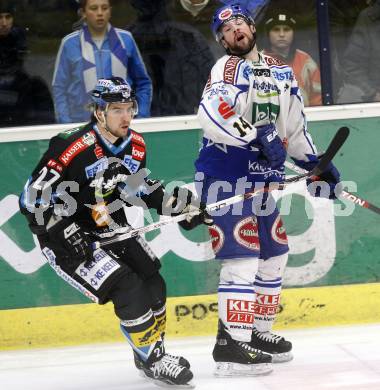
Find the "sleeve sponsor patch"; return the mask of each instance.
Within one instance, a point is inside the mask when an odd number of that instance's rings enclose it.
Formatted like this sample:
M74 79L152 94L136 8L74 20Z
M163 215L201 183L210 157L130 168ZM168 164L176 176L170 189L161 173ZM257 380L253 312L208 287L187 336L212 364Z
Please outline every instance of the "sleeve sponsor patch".
M137 159L135 160L141 161L144 159L145 155L145 148L146 147L135 144L132 144L132 150L131 155L132 153L132 158Z
M96 141L95 132L91 131L82 136L82 137L71 143L59 157L59 161L63 163L63 165L68 166L72 159L81 152L86 149L91 145L95 143Z
M131 131L132 135L132 141L141 145L145 145L145 142L143 137L139 134L133 131Z
M238 63L241 61L241 58L234 56L230 56L228 60L227 60L225 64L223 78L226 83L228 83L233 84L234 82L235 77Z
M266 62L269 66L273 65L278 66L282 66L287 65L284 62L276 58L268 56L264 56L264 58Z

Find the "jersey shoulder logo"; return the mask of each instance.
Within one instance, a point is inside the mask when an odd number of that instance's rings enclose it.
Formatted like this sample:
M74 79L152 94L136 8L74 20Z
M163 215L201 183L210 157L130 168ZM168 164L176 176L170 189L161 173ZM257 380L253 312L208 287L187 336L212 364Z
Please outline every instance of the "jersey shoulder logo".
M277 58L269 56L264 56L264 59L268 66L287 66L284 62Z
M230 56L226 62L224 68L223 80L227 83L233 84L234 82L238 63L243 60L239 57L235 56Z
M85 125L81 126L69 129L62 132L58 134L59 137L65 139L69 138L72 135L78 132L83 129Z
M132 141L138 144L146 146L145 145L145 141L143 137L138 133L132 130L131 129Z
M91 131L86 133L81 137L73 141L63 152L59 157L59 160L63 165L68 166L72 159L81 152L86 149L91 145L95 144L96 140L95 131Z

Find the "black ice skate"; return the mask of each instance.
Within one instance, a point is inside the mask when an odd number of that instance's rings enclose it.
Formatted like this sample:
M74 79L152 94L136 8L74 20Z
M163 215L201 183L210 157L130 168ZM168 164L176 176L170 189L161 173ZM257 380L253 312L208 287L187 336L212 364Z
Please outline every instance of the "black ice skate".
M253 329L251 341L249 344L251 347L259 349L266 353L272 355L272 363L278 363L287 362L293 359L292 348L292 344L283 337L274 334L270 332L260 332L256 329Z
M213 352L213 357L216 363L215 376L221 377L236 376L249 376L264 375L268 374L272 371L271 356L257 349L253 348L247 343L234 340L225 329L223 324L220 321L216 343Z
M175 363L175 364L183 366L189 369L190 368L190 364L188 360L181 356L172 355L167 353L165 353L163 357L166 361ZM141 372L142 376L146 376L143 370L144 364L144 363L140 356L134 351L133 350L134 356L134 362L137 369Z
M142 369L146 377L151 380L158 386L172 388L170 389L180 388L192 389L195 386L189 382L193 379L193 374L190 369L184 366L175 363L169 359L163 358L149 365L150 364L143 363Z

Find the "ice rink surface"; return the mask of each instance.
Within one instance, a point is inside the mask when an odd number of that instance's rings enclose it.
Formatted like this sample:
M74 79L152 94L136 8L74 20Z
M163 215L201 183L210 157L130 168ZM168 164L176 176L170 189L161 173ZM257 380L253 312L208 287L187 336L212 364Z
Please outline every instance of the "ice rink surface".
M191 363L195 377L193 381L197 390L318 390L380 390L380 323L362 326L325 328L280 332L293 342L294 361L275 365L272 373L268 376L244 378L215 378L213 374L214 364L211 354L214 343L214 337L201 337L167 341L167 352L185 356ZM101 344L85 346L0 352L0 390L143 390L160 388L140 376L134 366L132 352L126 342L114 344Z

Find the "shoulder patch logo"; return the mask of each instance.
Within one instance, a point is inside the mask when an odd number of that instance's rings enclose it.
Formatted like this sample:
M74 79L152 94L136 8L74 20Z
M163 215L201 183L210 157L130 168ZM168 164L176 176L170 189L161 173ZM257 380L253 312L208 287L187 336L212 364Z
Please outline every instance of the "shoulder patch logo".
M86 149L96 141L95 134L93 131L90 131L82 136L82 137L76 140L68 146L64 152L60 155L59 160L60 161L66 166L69 164L72 159L82 151Z
M226 62L225 64L223 77L225 82L232 84L234 83L234 81L236 73L238 63L241 61L241 58L235 56L231 56Z

